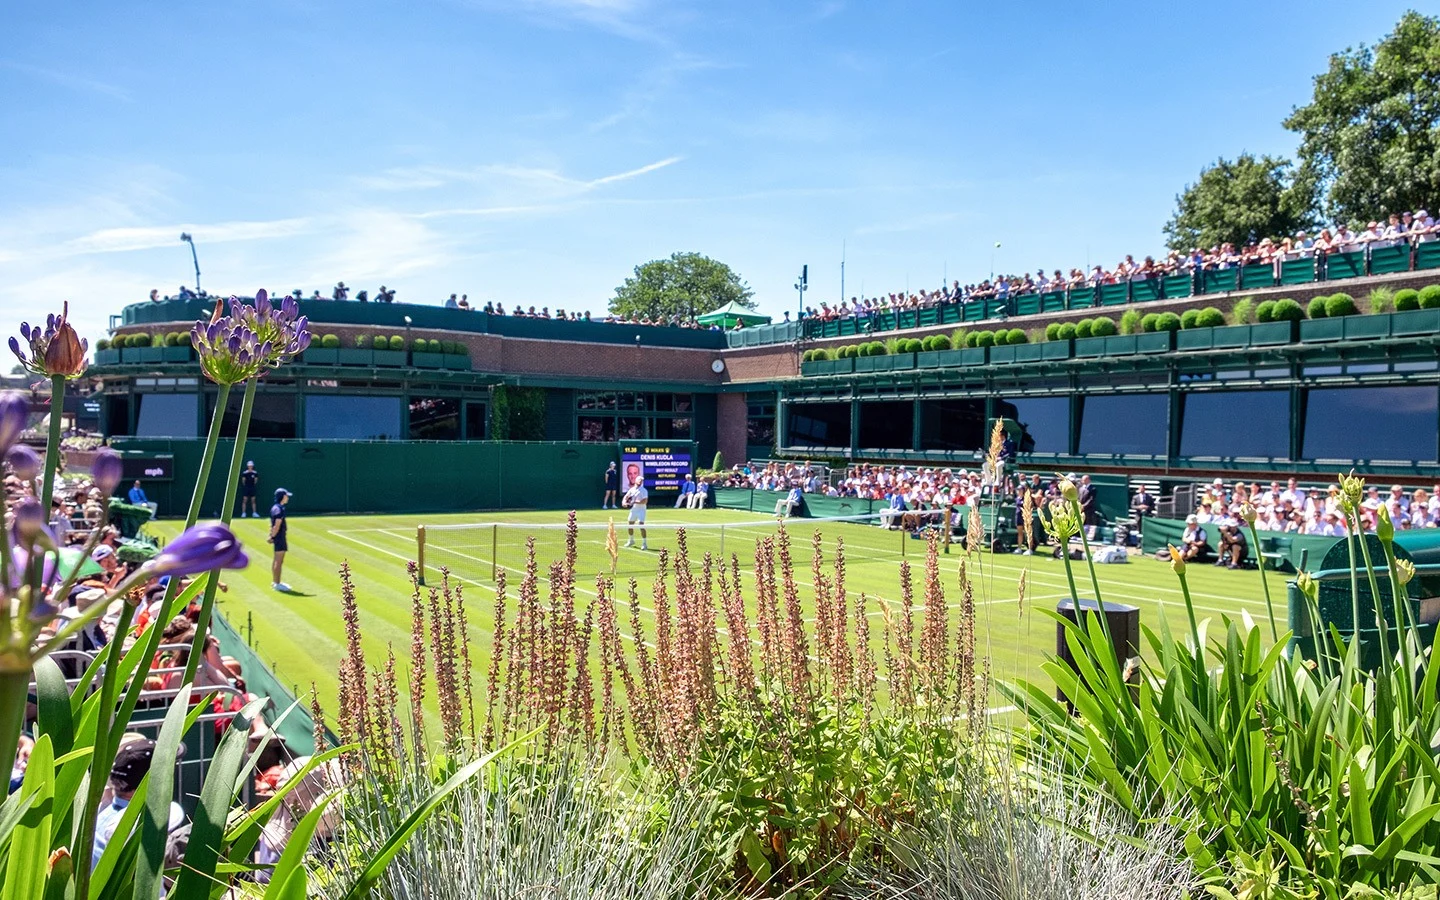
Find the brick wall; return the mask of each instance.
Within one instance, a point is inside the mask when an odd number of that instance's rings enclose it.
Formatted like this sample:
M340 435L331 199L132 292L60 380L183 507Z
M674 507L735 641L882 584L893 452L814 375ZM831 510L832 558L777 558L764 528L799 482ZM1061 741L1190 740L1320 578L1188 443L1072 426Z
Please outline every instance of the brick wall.
M728 466L745 460L747 443L747 420L748 406L745 393L724 393L717 395L717 448L724 456ZM704 459L703 464L708 466L710 461Z

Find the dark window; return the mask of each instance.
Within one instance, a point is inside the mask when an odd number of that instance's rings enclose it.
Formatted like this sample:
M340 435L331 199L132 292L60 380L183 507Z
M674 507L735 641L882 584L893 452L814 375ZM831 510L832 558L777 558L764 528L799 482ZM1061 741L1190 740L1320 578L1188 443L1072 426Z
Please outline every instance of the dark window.
M296 395L291 393L256 392L247 436L252 438L291 439L297 437L296 420ZM233 438L238 430L241 407L243 403L243 392L232 391L228 399L221 432L222 437ZM207 423L212 414L219 395L209 394L207 398Z
M1165 455L1168 395L1158 393L1154 394L1085 397L1082 402L1079 450L1080 454L1112 454Z
M678 413L689 412L693 409L692 395L686 394L677 394L673 396L673 405L674 411Z
M691 419L683 417L665 418L654 419L654 437L658 439L689 440L691 436Z
M775 442L775 419L773 413L766 415L751 415L747 420L747 445L773 447Z
M1022 453L1051 453L1068 454L1070 450L1070 399L1063 397L1048 397L1044 398L1025 398L995 401L994 416L1011 419L1020 425L1022 430L1018 451Z
M474 401L465 403L465 440L482 440L486 438L487 409L486 404Z
M982 398L921 401L921 450L945 450L972 451L986 445L985 422L985 402Z
M802 446L847 447L851 444L850 425L850 406L846 403L797 403L791 405L788 420L788 445Z
M1437 390L1434 386L1412 387L1371 387L1328 389L1313 389L1308 391L1302 453L1308 459L1432 461L1436 459L1437 430Z
M199 433L198 419L199 407L199 395L193 393L155 394L137 394L134 399L139 404L135 435L141 437L196 437Z
M105 435L125 435L130 433L130 399L129 395L111 394L106 397L105 409L106 413Z
M305 437L313 439L399 439L401 435L402 397L377 397L322 395L305 396Z
M1255 457L1288 458L1290 424L1289 391L1192 392L1184 397L1180 450L1180 456Z
M913 442L913 426L914 404L908 401L898 402L879 402L874 401L860 403L860 435L859 445L866 448L887 449L910 449Z
M618 409L628 411L637 409L636 393L632 392L619 392L617 395Z
M617 435L620 440L646 439L646 419L637 417L620 417L617 422Z
M582 392L577 395L577 409L612 410L616 408L617 398L615 392Z
M579 439L584 442L612 442L616 441L615 426L615 419L611 417L598 417L582 416L577 419Z
M409 438L415 440L458 440L460 435L460 401L455 398L424 398L412 397L409 402Z

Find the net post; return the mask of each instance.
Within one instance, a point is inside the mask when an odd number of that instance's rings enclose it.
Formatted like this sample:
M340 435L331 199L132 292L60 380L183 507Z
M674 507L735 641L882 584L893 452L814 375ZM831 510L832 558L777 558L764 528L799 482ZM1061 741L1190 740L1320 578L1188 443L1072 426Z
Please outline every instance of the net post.
M951 523L952 513L954 506L947 504L942 511L943 520L942 524L944 545L944 554L950 555L951 533Z
M498 582L498 523L492 523L492 583Z
M719 560L723 566L724 554L725 526L722 521L719 528Z
M424 555L426 539L426 529L424 524L417 525L417 562L419 575L418 580L419 585L425 585L425 566Z

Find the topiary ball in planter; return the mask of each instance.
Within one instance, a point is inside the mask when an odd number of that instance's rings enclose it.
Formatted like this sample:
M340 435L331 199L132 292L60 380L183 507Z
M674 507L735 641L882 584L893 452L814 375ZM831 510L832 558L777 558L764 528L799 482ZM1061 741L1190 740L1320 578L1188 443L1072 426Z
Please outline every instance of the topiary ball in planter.
M1159 314L1155 313L1147 313L1141 317L1140 324L1140 330L1147 333L1158 331Z
M1199 310L1194 309L1185 310L1179 317L1180 328L1189 330L1197 327L1199 315Z
M404 338L398 335L391 335L388 340L388 349L392 351L402 351L406 348ZM378 342L377 347L378 350Z
M111 343L109 339L102 338L96 341L96 350L101 351L110 349Z
M150 344L151 347L165 347L165 336L158 333L152 336Z
M1156 324L1156 331L1169 331L1173 332L1181 329L1181 320L1180 316L1172 312L1167 312L1159 315Z
M1060 323L1052 322L1045 327L1045 340L1050 341L1057 340L1059 337L1059 333Z
M180 340L180 334L177 332L170 332L165 335L165 345L168 347L174 347L179 346Z
M1028 343L1028 336L1024 330L1019 328L1012 328L1007 332L1006 343L1011 345Z
M426 351L432 353L443 353L441 342L437 339L431 339L426 342Z
M989 347L995 345L995 332L988 330L984 330L978 333L976 347Z
M428 340L421 338L417 338L412 342L411 349L414 352L428 352Z
M1225 325L1225 318L1223 313L1216 307L1207 307L1200 310L1196 317L1196 327L1207 328L1219 327Z
M354 342L356 349L371 349L371 344L372 336L367 334L360 334L355 336Z
M1306 313L1309 319L1319 319L1327 317L1327 309L1328 297L1322 295L1312 298L1309 302L1306 308Z
M884 342L878 341L873 341L869 343L870 353L871 356L884 356L890 353Z
M1406 288L1396 292L1393 299L1394 309L1397 311L1404 311L1419 309L1419 294L1418 290Z
M1067 340L1075 338L1077 335L1076 323L1065 322L1060 324L1057 330L1057 338L1060 340Z
M1339 317L1358 314L1358 308L1352 296L1346 293L1340 292L1329 297L1325 304L1325 317Z
M1091 337L1103 337L1112 336L1116 334L1118 330L1116 322L1111 318L1107 316L1101 316L1092 320L1091 325Z
M1430 285L1420 289L1418 293L1418 300L1419 308L1424 309L1431 309L1440 308L1440 285Z
M1275 320L1274 313L1277 301L1270 300L1266 300L1259 303L1255 309L1255 321L1261 324L1271 322Z
M1276 301L1273 313L1273 321L1298 321L1305 318L1305 313L1298 302L1290 298L1283 298Z
M1074 334L1075 338L1080 339L1088 338L1092 336L1092 329L1094 320L1090 318L1084 318L1075 323L1075 330Z
M332 333L323 335L321 339L321 347L325 349L338 349L341 343L339 336Z

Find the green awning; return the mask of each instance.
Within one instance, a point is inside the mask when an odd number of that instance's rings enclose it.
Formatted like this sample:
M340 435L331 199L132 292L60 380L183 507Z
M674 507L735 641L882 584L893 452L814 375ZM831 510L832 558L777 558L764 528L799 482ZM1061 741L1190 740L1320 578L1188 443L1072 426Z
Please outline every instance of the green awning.
M747 327L751 326L771 324L771 317L757 314L734 301L724 306L698 317L696 321L700 324L707 325L717 324L724 328L733 328L737 322Z

